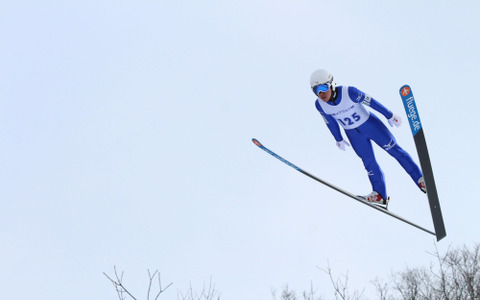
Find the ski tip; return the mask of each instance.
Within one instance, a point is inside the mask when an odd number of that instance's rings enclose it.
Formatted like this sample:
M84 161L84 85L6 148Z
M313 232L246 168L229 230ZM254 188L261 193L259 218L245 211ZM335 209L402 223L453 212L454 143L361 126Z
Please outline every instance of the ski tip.
M405 97L409 95L411 93L411 89L409 85L406 84L402 86L399 91L401 95L401 96Z
M259 147L264 147L262 145L257 139L254 138L253 137L252 142Z

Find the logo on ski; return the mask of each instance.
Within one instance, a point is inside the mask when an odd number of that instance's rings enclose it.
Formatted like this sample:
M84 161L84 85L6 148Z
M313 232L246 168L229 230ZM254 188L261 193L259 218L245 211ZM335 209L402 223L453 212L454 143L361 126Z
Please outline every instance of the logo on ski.
M411 89L408 85L404 85L400 90L401 97L405 108L411 129L414 136L415 136L422 127L422 126L418 112L413 94L411 91Z
M401 93L404 97L409 95L411 90L410 87L406 86L405 85L402 89Z
M252 140L254 144L260 147L262 147L262 145L258 140L254 139Z

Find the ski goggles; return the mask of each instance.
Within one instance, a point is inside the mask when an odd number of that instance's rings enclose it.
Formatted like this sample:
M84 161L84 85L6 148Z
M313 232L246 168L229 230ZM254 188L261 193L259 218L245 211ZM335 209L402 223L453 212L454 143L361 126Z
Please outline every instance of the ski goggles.
M323 83L325 84L320 84L313 87L312 89L315 94L316 95L317 95L321 92L326 92L330 89L331 85L331 83Z

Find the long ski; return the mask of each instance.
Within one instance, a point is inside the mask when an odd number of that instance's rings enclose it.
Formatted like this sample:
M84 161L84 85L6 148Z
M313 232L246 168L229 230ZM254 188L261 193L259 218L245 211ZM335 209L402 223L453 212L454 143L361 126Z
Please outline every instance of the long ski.
M384 208L371 204L364 200L360 197L349 192L330 183L311 174L288 161L282 157L273 152L261 144L257 139L253 138L252 140L255 145L269 154L276 158L282 162L314 180L323 184L361 203L377 210L388 215L408 224L430 234L435 235L435 233L416 224L400 216L389 211Z
M411 88L407 85L403 85L399 91L402 101L404 105L411 129L414 139L427 190L427 194L437 239L439 241L446 236L446 232L438 196L431 164L424 134L423 128Z

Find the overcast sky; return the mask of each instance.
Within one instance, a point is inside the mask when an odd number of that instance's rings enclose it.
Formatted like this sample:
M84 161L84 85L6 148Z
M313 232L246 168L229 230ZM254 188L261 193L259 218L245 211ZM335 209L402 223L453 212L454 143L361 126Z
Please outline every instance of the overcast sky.
M0 1L0 299L118 299L116 292L102 272L113 275L113 265L125 272L124 283L139 299L144 299L148 282L147 269L161 271L163 284L174 283L160 299L177 299L179 293L213 282L224 300L272 299L271 292L288 286L300 292L314 285L323 297L334 298L328 276L318 268L330 266L336 276L348 273L350 290L366 288L364 295L375 299L374 278L386 279L392 271L431 264L436 246L443 253L451 246L479 243L478 160L478 97L475 93L480 77L480 3L476 1L269 1L172 1L160 0L44 1ZM351 148L341 152L314 106L315 97L309 87L309 75L317 68L328 68L338 84L356 86L405 119L403 126L391 129L401 146L419 161L398 90L406 82L412 87L425 132L448 236L437 244L434 237L358 203L306 177L264 153L251 142L252 137L304 169L355 194L368 194L372 190L362 163ZM391 199L390 210L433 231L428 201L394 159L376 146L376 156L383 169Z

